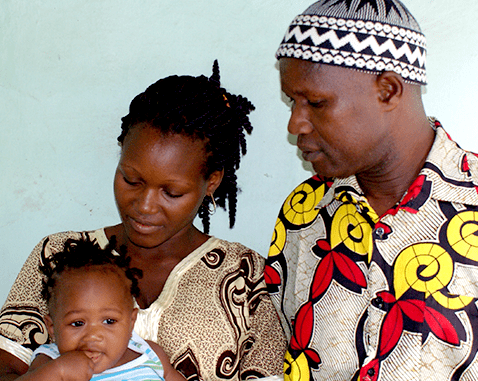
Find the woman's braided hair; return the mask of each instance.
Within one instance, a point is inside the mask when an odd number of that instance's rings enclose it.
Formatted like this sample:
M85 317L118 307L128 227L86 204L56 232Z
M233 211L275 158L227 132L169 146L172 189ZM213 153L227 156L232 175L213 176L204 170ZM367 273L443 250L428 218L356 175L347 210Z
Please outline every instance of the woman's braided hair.
M231 94L220 86L219 66L216 59L213 66L213 73L211 77L173 76L161 79L147 88L144 92L136 96L130 104L129 114L122 118L122 132L118 139L121 146L131 128L140 123L145 123L157 129L164 135L179 134L203 141L205 145L206 157L203 174L206 179L214 172L224 170L224 176L222 182L213 195L216 203L225 210L229 209L229 218L230 228L234 226L235 220L238 188L237 183L236 171L239 167L241 158L246 152L245 130L249 135L253 128L247 115L256 108L244 96ZM211 197L205 197L199 211L199 215L203 223L204 231L208 234L210 225L208 209L212 201Z
M60 275L64 272L69 270L85 268L93 266L109 266L118 269L119 273L124 273L127 278L131 281L130 291L132 296L136 297L139 295L138 278L142 278L142 270L135 268L129 266L131 258L126 255L126 250L123 246L118 253L113 250L116 244L116 237L112 236L107 246L103 249L96 242L91 240L88 235L84 235L78 239L69 239L65 241L63 249L55 253L43 260L39 267L40 271L44 277L42 283L42 295L47 304L51 299L54 288Z

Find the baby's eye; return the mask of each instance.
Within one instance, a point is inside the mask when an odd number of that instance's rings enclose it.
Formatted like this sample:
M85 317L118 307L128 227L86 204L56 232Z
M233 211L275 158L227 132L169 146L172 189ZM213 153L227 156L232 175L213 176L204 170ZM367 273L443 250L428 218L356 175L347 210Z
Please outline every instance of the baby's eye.
M117 322L115 321L117 320L110 318L108 318L104 320L105 325L106 324L111 325Z
M83 321L76 321L70 324L74 327L81 327L85 324L84 323Z

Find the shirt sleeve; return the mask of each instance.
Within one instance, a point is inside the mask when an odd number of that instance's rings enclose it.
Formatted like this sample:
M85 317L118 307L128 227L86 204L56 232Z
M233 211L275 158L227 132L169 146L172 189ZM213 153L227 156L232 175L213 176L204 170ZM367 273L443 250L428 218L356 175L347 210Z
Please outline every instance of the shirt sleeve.
M53 343L49 344L45 344L38 347L33 353L31 357L31 362L39 355L43 354L51 358L52 359L56 359L61 356L60 355L57 345Z

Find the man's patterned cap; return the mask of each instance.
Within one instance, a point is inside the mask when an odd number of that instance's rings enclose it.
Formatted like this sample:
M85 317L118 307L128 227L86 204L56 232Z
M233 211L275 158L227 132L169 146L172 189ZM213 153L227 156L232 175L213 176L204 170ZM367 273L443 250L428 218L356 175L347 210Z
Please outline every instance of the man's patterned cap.
M402 76L408 83L426 85L426 40L416 20L399 0L318 0L292 21L276 54L276 58L290 57L320 63L344 67L370 73L378 74L384 71L393 71Z

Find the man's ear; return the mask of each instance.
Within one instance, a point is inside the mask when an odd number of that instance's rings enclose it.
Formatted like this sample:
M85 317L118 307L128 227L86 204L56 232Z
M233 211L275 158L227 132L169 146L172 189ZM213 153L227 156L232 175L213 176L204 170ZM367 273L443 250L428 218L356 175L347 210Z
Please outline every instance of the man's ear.
M219 186L224 176L224 169L222 170L213 172L209 177L207 181L208 182L206 195L210 195L209 196L213 195L215 191Z
M55 341L54 328L53 321L50 315L45 315L44 317L44 321L46 325L47 330L49 334L52 339L52 341Z
M390 71L385 71L378 75L376 79L376 83L378 91L378 99L386 109L391 110L397 107L401 100L404 90L404 81L402 77L394 72Z

